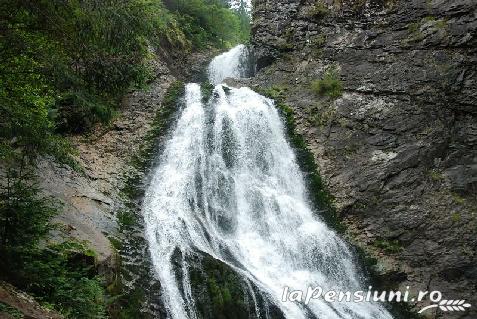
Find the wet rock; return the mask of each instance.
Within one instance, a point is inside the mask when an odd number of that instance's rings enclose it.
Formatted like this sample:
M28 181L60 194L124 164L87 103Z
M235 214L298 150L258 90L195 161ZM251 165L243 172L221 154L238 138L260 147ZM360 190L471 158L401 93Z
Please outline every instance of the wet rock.
M259 290L252 282L247 280L241 275L236 274L238 270L205 253L200 253L184 256L177 249L174 254L173 259L179 280L184 276L181 269L188 269L188 275L190 279L191 293L197 310L202 318L221 319L221 318L234 319L262 318L265 317L272 319L283 319L284 317L279 309L268 301L266 296L260 294ZM182 263L188 265L184 268Z

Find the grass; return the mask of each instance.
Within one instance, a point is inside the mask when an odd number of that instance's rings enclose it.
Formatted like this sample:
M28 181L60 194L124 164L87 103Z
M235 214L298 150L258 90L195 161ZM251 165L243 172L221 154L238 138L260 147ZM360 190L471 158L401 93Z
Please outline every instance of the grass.
M387 253L393 254L399 252L403 249L401 244L400 244L399 240L378 239L374 242L374 246L381 249Z
M434 181L440 181L444 179L444 175L443 177L442 173L438 172L439 171L432 169L434 170L430 170L429 173L430 178Z
M311 83L312 91L316 94L320 96L326 96L332 99L337 99L342 95L343 91L343 85L339 77L339 74L336 67L325 72L322 79L316 80Z
M316 127L320 127L322 128L326 126L335 118L336 114L336 109L331 106L327 106L327 108L324 107L316 113L313 117L313 122Z

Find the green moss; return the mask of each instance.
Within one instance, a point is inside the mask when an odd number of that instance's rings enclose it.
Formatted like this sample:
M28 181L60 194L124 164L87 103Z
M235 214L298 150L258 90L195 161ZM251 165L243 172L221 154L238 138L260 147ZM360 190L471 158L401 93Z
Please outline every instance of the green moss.
M427 22L436 21L436 18L433 16L427 16L423 18L422 21L423 22Z
M412 34L414 34L418 32L420 27L420 23L416 22L414 22L409 24L408 25L408 32Z
M400 252L403 249L401 244L400 244L399 240L398 240L376 239L373 245L381 249L388 253L392 254Z
M124 229L124 228L133 226L138 223L137 222L137 217L133 212L128 210L124 210L117 213L116 217L119 225L120 229Z
M451 218L453 222L457 222L461 221L462 217L460 213L456 212L452 214Z
M313 202L318 210L322 210L321 216L325 221L329 225L340 232L344 232L344 227L340 222L337 216L333 203L334 199L325 187L322 179L318 172L318 168L313 155L309 149L307 144L302 135L296 132L296 126L293 111L294 110L284 103L285 94L287 90L286 88L273 86L271 88L259 90L261 94L275 100L275 104L282 114L285 120L288 137L295 150L301 170L305 173L308 189L312 198Z
M424 35L421 31L422 26L427 23L432 23L431 26L436 29L443 29L447 27L447 19L437 19L433 16L427 16L416 22L409 23L407 29L408 27L409 38L403 40L403 44L406 45L410 42L420 41L424 39Z
M137 171L128 176L122 191L126 198L133 199L140 197L143 191L139 187L142 177L141 173L143 172L150 163L155 153L156 143L157 137L166 130L171 124L171 118L173 114L177 109L180 98L184 96L185 88L184 82L176 81L170 85L162 100L161 107L156 114L152 124L152 128L145 137L138 153L131 160L132 165L136 168Z
M113 311L111 311L111 317L121 319L147 319L151 318L148 314L141 312L142 306L143 308L143 303L146 297L145 292L142 288L138 287L128 294L126 295L120 295L121 301L120 306ZM120 286L118 291L122 291L124 289Z
M440 181L444 179L444 176L439 171L435 170L430 170L429 173L430 178L434 181Z
M131 159L131 163L135 170L132 174L130 171L126 177L126 181L121 193L125 201L127 207L123 210L117 213L118 222L120 229L120 238L110 238L111 243L116 249L120 250L127 246L129 237L134 237L135 227L131 227L138 225L138 199L143 196L144 190L142 187L143 174L152 161L153 157L157 152L157 138L167 130L173 122L173 115L178 108L185 91L185 87L183 82L177 81L170 86L164 96L161 107L157 112L153 121L152 128L148 133L143 143L140 148L140 152ZM126 271L125 266L117 268L122 268L122 276L118 275L115 281L108 286L108 291L110 295L110 301L108 309L112 318L127 319L135 319L150 318L150 316L142 311L143 305L146 300L146 295L144 291L141 287L137 287L126 294L127 290L121 279L131 280L129 271L136 274L139 266L128 265Z
M119 250L123 249L122 248L122 244L121 240L117 239L119 238L112 237L110 237L108 238L110 242L114 249Z
M310 9L308 12L308 16L312 18L324 18L327 14L328 16L329 11L328 7L323 3L321 1L316 3L315 3Z
M214 85L207 81L206 82L202 82L200 85L201 88L202 98L203 103L207 103L212 95L213 93L214 87L215 89Z
M341 96L343 91L343 85L339 77L339 74L336 68L333 68L326 71L322 79L316 80L311 83L312 91L321 96L327 96L331 98L331 99L335 99Z
M448 25L447 20L443 19L439 20L438 19L435 25L438 29L443 29L447 27Z
M318 47L322 47L326 42L326 36L323 34L321 34L316 38L315 43Z
M190 271L190 278L197 309L203 318L232 319L244 319L248 318L249 308L245 301L247 300L248 289L246 285L238 275L228 266L222 262L208 255L204 255L194 262L197 266Z
M456 193L452 192L451 195L452 198L454 202L460 205L463 205L465 203L465 199L460 195Z

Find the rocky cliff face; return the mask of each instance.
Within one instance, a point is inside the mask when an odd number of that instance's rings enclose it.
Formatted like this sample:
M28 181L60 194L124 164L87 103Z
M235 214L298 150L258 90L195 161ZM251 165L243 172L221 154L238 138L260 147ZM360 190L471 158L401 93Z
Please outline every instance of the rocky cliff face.
M388 0L320 0L254 0L253 42L259 71L253 82L261 88L267 88L280 95L293 110L298 129L307 141L329 190L334 197L338 213L347 226L350 237L379 260L375 268L402 289L409 285L412 290L441 290L445 299L466 299L473 304L473 310L463 313L426 312L430 318L476 318L477 266L477 41L477 2L469 0L416 0L410 1ZM311 88L311 83L334 71L343 87L342 95L337 98L318 95Z

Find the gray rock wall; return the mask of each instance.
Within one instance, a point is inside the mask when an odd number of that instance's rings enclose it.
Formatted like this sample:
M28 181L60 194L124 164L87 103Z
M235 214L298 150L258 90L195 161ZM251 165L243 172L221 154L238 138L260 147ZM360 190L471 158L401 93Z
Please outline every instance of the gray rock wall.
M335 198L335 205L343 221L347 224L350 237L379 260L378 269L402 288L442 291L447 299L467 298L474 306L470 312L457 314L429 313L431 318L477 318L477 264L477 54L477 2L469 0L357 1L256 0L254 4L253 40L259 71L253 82L261 88L272 88L284 96L286 102L294 111L299 130L307 140L329 190ZM334 99L314 93L311 87L312 81L322 78L328 69L336 69L344 88L341 98Z

